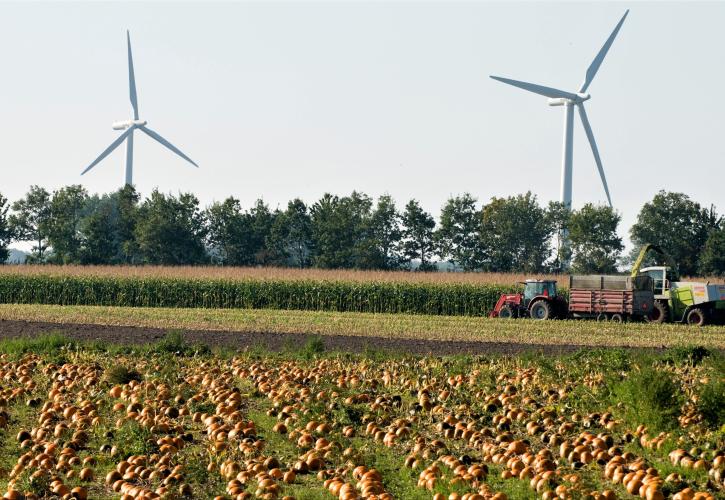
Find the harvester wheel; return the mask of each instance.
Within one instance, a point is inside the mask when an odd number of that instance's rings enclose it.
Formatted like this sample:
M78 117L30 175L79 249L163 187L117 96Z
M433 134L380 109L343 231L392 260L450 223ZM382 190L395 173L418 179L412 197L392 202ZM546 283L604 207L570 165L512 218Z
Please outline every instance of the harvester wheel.
M552 317L553 312L551 304L547 301L542 299L534 302L530 307L530 314L531 318L538 320L546 320Z
M667 321L668 317L668 309L666 305L660 301L655 301L652 310L649 315L645 317L648 322L653 323L663 323Z
M510 319L515 317L515 315L514 311L512 307L508 305L503 305L500 310L498 316L500 318L506 319Z
M704 310L700 308L694 308L689 311L686 318L688 325L698 326L702 326L706 324L706 314Z

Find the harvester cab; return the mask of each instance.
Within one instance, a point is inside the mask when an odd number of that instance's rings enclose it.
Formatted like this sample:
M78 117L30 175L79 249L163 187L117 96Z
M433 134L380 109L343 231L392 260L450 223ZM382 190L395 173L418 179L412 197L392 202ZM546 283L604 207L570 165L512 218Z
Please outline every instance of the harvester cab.
M668 266L651 266L639 270L639 275L645 275L652 278L653 286L653 291L656 297L658 296L661 298L669 291L671 283L679 281L679 277L674 269Z

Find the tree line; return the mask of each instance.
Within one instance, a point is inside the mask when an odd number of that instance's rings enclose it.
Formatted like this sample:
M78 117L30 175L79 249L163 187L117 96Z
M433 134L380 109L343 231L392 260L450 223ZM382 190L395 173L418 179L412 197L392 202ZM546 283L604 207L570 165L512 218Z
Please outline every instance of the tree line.
M28 240L33 246L28 263L78 264L272 266L393 270L397 269L436 270L438 259L465 271L519 272L530 273L562 271L562 262L570 262L573 273L612 273L633 257L623 255L624 244L616 232L622 217L610 207L587 204L578 210L569 210L555 201L543 207L532 193L493 199L481 205L469 192L446 200L437 220L413 198L400 209L388 194L375 199L356 191L347 196L327 194L310 205L296 198L282 208L272 209L260 199L248 208L233 196L204 208L192 193L166 194L155 189L145 200L131 185L109 194L89 194L81 185L71 185L52 192L33 185L25 196L12 204L0 194L0 263L7 260L9 243ZM682 193L661 191L642 208L629 236L636 247L649 242L661 245L679 264L681 274L725 275L725 223L712 206L708 210ZM570 244L565 248L560 244L566 230Z

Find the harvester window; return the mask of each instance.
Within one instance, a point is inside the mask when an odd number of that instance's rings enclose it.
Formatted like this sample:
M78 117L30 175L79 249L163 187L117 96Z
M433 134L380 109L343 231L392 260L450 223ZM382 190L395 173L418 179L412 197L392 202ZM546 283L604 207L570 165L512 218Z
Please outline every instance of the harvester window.
M650 270L645 273L652 278L653 282L653 291L655 295L662 295L668 286L668 282L665 278L665 270Z

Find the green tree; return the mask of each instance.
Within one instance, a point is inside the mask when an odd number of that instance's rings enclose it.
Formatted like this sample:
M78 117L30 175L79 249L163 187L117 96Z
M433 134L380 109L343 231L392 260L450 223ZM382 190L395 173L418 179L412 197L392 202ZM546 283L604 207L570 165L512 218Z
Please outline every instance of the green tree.
M403 229L402 250L403 255L409 267L412 267L412 261L416 259L420 262L418 269L422 271L426 271L435 270L435 265L430 261L436 249L434 234L435 221L431 215L423 210L418 201L414 199L408 202L403 213L402 218Z
M118 193L101 197L93 195L87 200L88 213L80 222L80 238L81 242L80 251L80 262L85 265L105 265L116 264L125 262L124 253L120 239L119 222L119 198Z
M208 240L214 253L213 258L219 263L224 265L243 266L258 264L265 264L269 259L265 245L265 241L272 228L273 215L262 200L258 200L253 208L246 213L242 209L239 200L231 197L220 203L216 203L207 209L206 216L208 223Z
M441 212L439 228L436 232L436 238L441 257L456 265L461 266L464 270L469 271L480 269L483 260L480 235L481 219L480 211L476 207L477 200L468 193L448 199Z
M555 256L550 269L555 272L565 272L564 263L570 262L572 254L571 247L564 245L564 240L567 236L572 213L571 208L561 202L551 201L546 210L546 217L553 233L554 240Z
M253 258L252 263L259 265L266 265L270 263L272 258L272 253L266 248L266 241L271 232L276 213L272 212L262 199L258 199L249 211L247 216L251 229L251 234L249 252Z
M56 263L65 264L80 262L81 239L80 226L88 198L88 192L80 185L72 185L59 189L53 193L50 203L50 217L48 227L48 242L53 254L48 258Z
M132 186L128 185L110 194L88 196L86 200L82 218L79 223L80 243L80 261L85 264L139 264L143 262L138 244L136 240L136 227L139 216L139 195Z
M347 263L342 252L339 248L342 238L338 231L340 224L337 218L337 213L340 202L339 198L329 193L325 193L322 198L313 204L310 210L312 229L312 237L316 251L312 258L314 266L323 268L346 267Z
M171 265L191 265L204 263L206 259L204 241L206 231L204 213L200 210L198 199L192 194L182 193L177 197L154 190L149 197L141 204L136 225L136 237L143 261L150 264Z
M493 198L482 210L481 238L486 270L500 272L522 272L531 273L544 271L546 261L550 254L548 243L553 231L545 210L539 205L535 195L528 193L506 198Z
M370 268L376 268L390 270L399 268L401 264L401 258L398 249L402 236L401 217L396 207L395 202L390 195L386 194L379 197L376 205L369 219L367 235L369 244Z
M310 211L312 224L312 238L315 251L313 262L316 267L327 268L354 268L367 267L367 246L365 241L372 202L368 196L362 193L354 192L349 196L340 198L327 193L312 206Z
M571 214L569 225L569 235L571 247L573 254L572 271L579 273L616 273L616 264L623 249L622 239L617 235L617 228L622 218L610 206L595 206L589 203Z
M50 203L50 193L41 187L32 185L25 197L13 203L12 208L13 212L8 219L12 231L16 238L22 241L30 241L35 242L30 261L43 262L45 258L45 252L48 246L48 237L51 214Z
M8 218L9 205L7 199L0 193L0 265L1 265L7 262L9 255L8 247L12 240L12 234Z
M267 239L266 246L271 253L271 260L274 264L304 268L309 266L313 250L312 243L312 221L306 205L299 198L289 202L286 210L277 214Z
M725 276L725 226L711 231L700 256L699 267L699 271L702 276Z
M206 216L208 223L208 239L212 252L212 259L216 262L223 265L248 265L252 259L248 252L250 233L251 231L242 211L239 200L231 197L220 203L215 203L207 209Z
M139 245L136 239L136 229L139 218L139 207L140 195L132 185L126 185L118 191L116 196L117 204L117 237L121 251L120 258L120 262L127 264L139 264L141 259Z
M645 204L640 211L636 223L630 228L630 235L633 242L639 247L647 243L656 244L672 257L679 267L679 272L685 276L697 274L699 260L710 232L718 227L719 219L713 209L708 210L682 193L661 191L654 196L652 201ZM636 247L635 252L640 249Z

